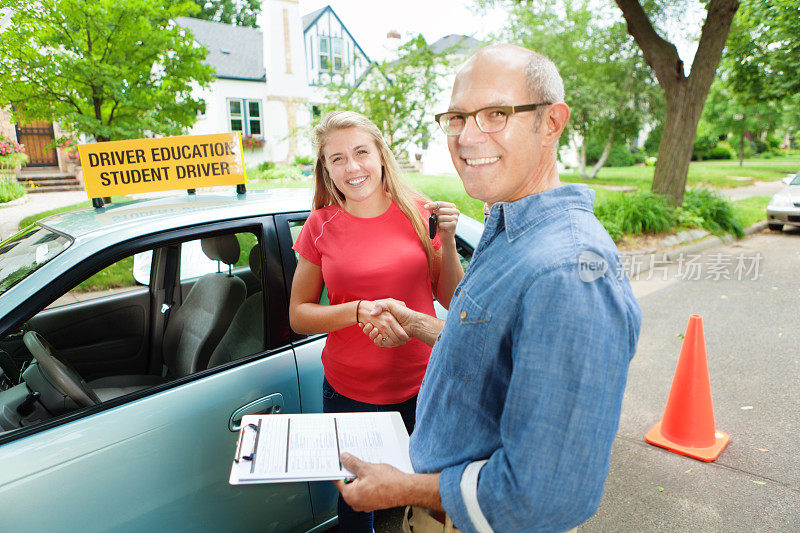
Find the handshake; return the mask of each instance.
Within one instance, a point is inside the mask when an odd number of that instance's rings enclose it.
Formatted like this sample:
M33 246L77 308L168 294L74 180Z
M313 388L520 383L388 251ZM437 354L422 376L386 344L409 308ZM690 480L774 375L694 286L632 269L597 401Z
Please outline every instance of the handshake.
M358 310L358 324L369 338L379 347L389 348L405 345L414 335L417 312L407 307L404 302L389 298L385 299L372 301L364 300L359 303Z

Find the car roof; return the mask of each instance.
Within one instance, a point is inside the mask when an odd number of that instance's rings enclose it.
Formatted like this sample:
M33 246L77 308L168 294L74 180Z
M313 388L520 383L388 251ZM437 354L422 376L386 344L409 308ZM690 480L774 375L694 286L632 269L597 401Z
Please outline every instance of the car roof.
M77 240L83 240L87 237L96 238L110 234L126 233L133 228L142 233L162 230L168 227L178 228L198 224L253 216L306 211L311 208L312 190L302 188L283 188L249 191L242 195L221 193L172 195L151 199L138 199L108 204L101 208L89 207L61 213L39 220L38 224Z

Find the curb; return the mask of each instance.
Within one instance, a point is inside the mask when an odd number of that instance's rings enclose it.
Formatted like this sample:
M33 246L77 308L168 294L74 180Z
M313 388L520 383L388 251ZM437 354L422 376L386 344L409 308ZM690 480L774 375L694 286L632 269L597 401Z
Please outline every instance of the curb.
M697 254L711 248L733 242L736 240L732 235L728 234L721 237L710 235L697 242L679 245L671 249L653 252L639 252L635 251L619 253L621 257L635 257L641 261L637 270L637 275L648 271L654 266L663 266L667 263L673 263L682 256L688 254ZM769 227L766 220L754 224L744 230L745 237L759 232Z
M0 209L9 207L13 207L21 205L27 203L30 199L27 193L21 197L11 201L0 204Z

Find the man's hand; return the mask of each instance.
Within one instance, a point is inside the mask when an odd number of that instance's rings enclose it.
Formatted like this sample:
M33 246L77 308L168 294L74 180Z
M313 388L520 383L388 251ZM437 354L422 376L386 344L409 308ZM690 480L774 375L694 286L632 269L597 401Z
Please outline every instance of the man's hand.
M411 337L392 313L387 310L386 300L370 301L365 300L359 305L358 316L359 324L370 337L373 342L380 347L389 348L404 345ZM406 309L403 302L392 300L399 306Z
M368 321L363 322L362 329L376 345L384 347L392 347L404 344L413 336L412 327L412 323L415 312L407 307L403 302L389 298L375 301ZM376 321L380 319L372 317L380 317L386 315L392 317L393 321L401 328L406 338L402 343L396 344L393 339L383 334L383 330L377 326Z
M408 502L403 501L403 492L404 482L408 475L387 464L367 463L347 453L342 453L341 458L342 465L356 476L352 482L346 484L342 481L335 481L334 484L348 504L357 511L366 512L404 505Z

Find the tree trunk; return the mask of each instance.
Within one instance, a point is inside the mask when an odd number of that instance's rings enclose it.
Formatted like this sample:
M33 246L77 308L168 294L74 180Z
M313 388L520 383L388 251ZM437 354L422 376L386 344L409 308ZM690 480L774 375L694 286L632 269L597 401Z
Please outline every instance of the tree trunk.
M682 204L690 159L700 115L716 72L733 18L739 6L738 0L712 0L708 2L707 14L689 77L685 76L684 65L673 44L663 39L655 30L638 0L615 0L626 21L628 30L639 46L665 93L667 104L667 113L652 185L653 192L668 195L676 206Z
M603 166L608 158L613 144L614 126L609 133L608 138L603 151L599 159L592 169L588 179L594 179L597 175L599 171Z
M697 127L704 103L705 97L691 104L687 98L682 97L688 87L688 83L684 83L683 91L667 100L667 112L654 173L652 188L653 192L668 196L676 206L680 206L683 201L688 173Z
M586 172L586 147L587 141L585 136L581 136L581 141L579 159L579 174L582 180L588 179Z
M741 167L743 166L744 148L744 135L743 131L740 135L739 157L739 166Z

